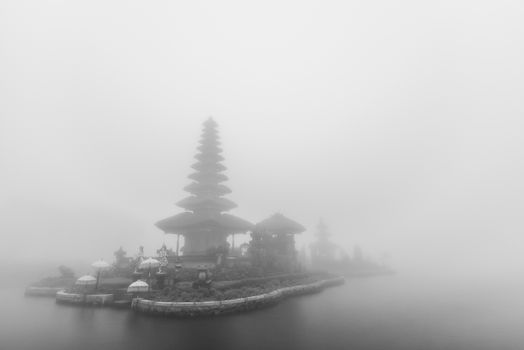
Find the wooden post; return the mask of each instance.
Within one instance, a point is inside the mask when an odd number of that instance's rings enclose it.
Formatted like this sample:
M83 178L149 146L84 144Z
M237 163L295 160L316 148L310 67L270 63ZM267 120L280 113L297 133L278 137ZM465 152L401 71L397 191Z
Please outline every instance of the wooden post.
M97 272L97 276L95 290L98 290L99 282L101 271L100 267Z
M151 290L151 265L149 265L148 274L148 294Z

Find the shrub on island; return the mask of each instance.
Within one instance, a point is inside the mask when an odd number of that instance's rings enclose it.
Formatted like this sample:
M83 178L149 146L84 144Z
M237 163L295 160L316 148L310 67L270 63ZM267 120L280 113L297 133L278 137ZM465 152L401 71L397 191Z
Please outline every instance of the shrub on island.
M194 289L187 285L179 285L172 287L165 287L162 291L154 293L147 299L156 300L154 301L185 302L216 301L228 300L249 297L269 293L278 289L294 286L314 283L334 276L324 273L318 273L316 274L307 274L281 275L243 280L221 285L220 282L214 283L211 288L202 288Z

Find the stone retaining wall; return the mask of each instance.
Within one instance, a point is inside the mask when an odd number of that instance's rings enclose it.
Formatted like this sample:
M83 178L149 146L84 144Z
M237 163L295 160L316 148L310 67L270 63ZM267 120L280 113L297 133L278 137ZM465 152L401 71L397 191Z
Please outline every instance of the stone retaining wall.
M56 301L62 303L76 304L99 305L103 306L104 305L112 304L114 298L113 294L86 294L68 293L64 291L60 291L56 293Z
M338 285L345 283L345 279L341 277L325 280L309 284L281 288L268 293L242 298L219 301L189 302L166 302L156 301L139 298L133 299L131 306L134 311L159 315L185 317L209 315L218 315L235 312L251 310L277 303L282 299L289 296L306 294L319 292L327 287Z

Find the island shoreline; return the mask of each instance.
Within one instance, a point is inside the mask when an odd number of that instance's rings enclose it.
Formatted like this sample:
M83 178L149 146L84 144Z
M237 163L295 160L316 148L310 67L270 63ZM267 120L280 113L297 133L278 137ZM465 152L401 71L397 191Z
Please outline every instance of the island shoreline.
M173 302L157 301L140 298L133 299L131 303L131 309L137 313L155 316L159 316L181 318L211 316L216 316L241 312L251 311L277 304L287 297L318 293L327 288L341 285L345 283L346 279L341 276L323 280L311 283L281 288L275 290L271 292L237 299L194 302Z

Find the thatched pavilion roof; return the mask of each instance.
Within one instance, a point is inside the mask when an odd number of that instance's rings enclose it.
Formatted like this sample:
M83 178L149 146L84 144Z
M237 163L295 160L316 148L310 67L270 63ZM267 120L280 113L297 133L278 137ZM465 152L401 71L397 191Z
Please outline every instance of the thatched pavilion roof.
M277 213L260 222L255 225L255 230L261 232L265 232L273 234L298 234L303 232L307 229L304 226L295 221L290 219L279 213Z

